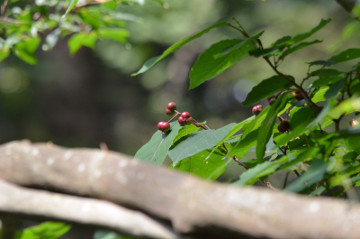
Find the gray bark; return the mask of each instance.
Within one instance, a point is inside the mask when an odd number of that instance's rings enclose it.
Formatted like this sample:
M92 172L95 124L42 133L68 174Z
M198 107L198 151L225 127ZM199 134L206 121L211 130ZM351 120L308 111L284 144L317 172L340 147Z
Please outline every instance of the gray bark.
M15 184L24 186L55 190L61 192L107 200L122 206L145 213L155 220L161 219L171 223L174 234L190 235L194 237L213 238L231 238L243 236L254 238L356 238L360 236L360 205L336 199L322 198L312 198L264 189L248 187L240 188L213 182L207 182L194 177L168 169L133 160L124 155L112 152L92 149L68 149L49 144L32 144L26 141L9 143L0 147L0 178ZM4 193L0 187L0 196ZM44 205L40 203L39 210Z

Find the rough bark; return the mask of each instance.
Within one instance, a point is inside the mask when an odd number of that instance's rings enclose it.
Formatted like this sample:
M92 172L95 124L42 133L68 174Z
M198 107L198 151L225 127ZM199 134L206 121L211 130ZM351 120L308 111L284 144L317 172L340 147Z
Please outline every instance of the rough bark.
M26 141L9 143L0 147L0 178L19 185L48 189L79 195L84 195L107 200L132 209L141 211L157 219L161 218L172 223L172 229L177 233L207 238L229 238L243 236L258 238L355 238L360 234L360 206L346 201L324 198L311 198L263 189L247 187L241 188L215 183L206 182L194 177L164 168L132 160L121 154L105 151L90 149L66 149L50 144L32 144ZM5 193L0 191L0 196Z

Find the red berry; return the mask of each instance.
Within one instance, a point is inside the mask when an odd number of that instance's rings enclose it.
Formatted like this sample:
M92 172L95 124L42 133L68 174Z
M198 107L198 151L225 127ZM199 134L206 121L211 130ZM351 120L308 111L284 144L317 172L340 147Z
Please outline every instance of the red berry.
M173 115L174 113L174 111L173 111L168 108L167 108L165 112L167 115Z
M193 121L193 119L194 118L190 117L186 119L186 123L188 124L191 124Z
M260 114L261 113L263 109L262 105L258 104L260 105L255 105L252 109L253 114L256 115Z
M279 132L283 132L281 133L288 132L290 129L290 122L286 120L283 120L283 122L282 120L278 126L278 128Z
M171 110L173 113L176 108L176 103L172 102L169 102L167 105L167 109Z
M179 124L183 126L187 124L187 119L181 116L178 118L178 120Z
M294 94L295 92L294 98L298 100L300 100L304 98L300 91L299 90L295 90Z
M167 122L159 122L157 126L157 128L163 132L167 132L170 128L170 124Z
M190 113L188 112L182 112L181 117L184 117L182 118L186 119L190 117Z

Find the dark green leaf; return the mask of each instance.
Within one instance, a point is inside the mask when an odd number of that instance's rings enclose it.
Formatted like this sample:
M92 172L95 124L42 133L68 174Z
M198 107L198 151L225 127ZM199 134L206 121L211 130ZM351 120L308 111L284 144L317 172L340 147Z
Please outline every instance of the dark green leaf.
M169 157L172 159L174 167L181 159L187 158L196 154L204 150L209 149L217 145L217 143L223 139L235 125L234 123L225 126L216 130L205 130L198 132L196 132L191 135L189 135L187 139L181 142L169 152Z
M231 40L224 40L214 44L208 49L203 53L202 53L193 65L191 69L189 74L190 80L190 84L189 88L193 89L208 80L213 78L246 56L251 49L254 49L254 46L248 41L243 41L237 49L227 52L227 54L220 57L214 57L218 54L223 52L230 47L237 44L242 41L238 39Z
M195 39L200 37L204 34L215 28L216 28L228 25L229 24L225 22L221 22L216 24L215 24L185 39L174 44L167 49L159 56L151 58L145 62L143 66L140 68L138 72L132 74L132 76L136 76L136 75L144 73L160 61L162 60L169 55L179 49L183 46Z
M310 167L303 175L294 181L287 187L286 187L285 191L295 192L299 192L308 187L322 180L327 168L327 164L324 160L316 158L314 159L313 159Z
M304 48L314 44L320 43L323 41L317 40L313 40L315 41L308 42L304 42L290 48L286 50L281 54L280 59L284 59L289 55L295 52L296 51L300 50Z
M307 130L307 126L313 121L316 116L315 112L310 108L308 107L304 107L297 111L292 117L290 121L290 125L291 129L289 133L288 134L284 133L274 138L274 142L275 141L277 145L281 146L285 144L290 140L298 136L299 136Z
M270 96L274 95L274 94L287 89L292 85L292 83L280 76L276 75L264 80L254 87L247 96L246 100L242 103L244 106L248 106L254 104L256 104L263 99Z
M327 66L325 67L330 66L336 64L336 62L332 61L318 60L317 61L313 61L308 63L310 65L314 65Z
M329 90L325 93L324 97L328 100L333 98L336 97L339 92L345 87L347 80L348 79L344 78L334 84L330 86Z
M260 127L259 133L257 137L257 140L256 155L259 162L263 161L266 149L266 146L268 142L271 137L275 123L276 122L278 113L284 108L287 102L288 96L287 94L283 94L276 100L270 108L269 112L266 117L261 126Z
M330 22L331 22L331 19L322 19L320 23L315 27L309 31L305 33L300 34L293 37L290 41L290 43L291 45L299 42L304 40L308 38L321 29L325 26Z
M160 165L163 163L170 148L181 127L178 123L172 123L171 125L171 129L170 133L166 134L161 132L162 131L157 130L150 140L137 151L134 157L136 159L153 163Z
M268 48L262 49L258 48L250 51L249 54L250 55L256 57L260 57L265 55L267 56L276 55L276 54L281 52L281 49L278 47L270 47L272 48Z
M69 5L64 15L62 16L64 17L74 8L78 1L79 0L71 0Z
M352 60L360 57L360 48L350 48L352 49L348 49L330 58L329 61L338 62L342 62Z
M344 77L343 73L337 70L333 69L329 69L325 68L326 69L320 69L315 71L310 74L313 76L318 76L318 79L313 82L313 87L318 87L326 85L332 84L339 81L340 80Z
M206 150L199 153L188 158L182 160L176 164L175 168L181 171L188 172L203 178L210 180L215 180L224 173L226 168L226 164L224 159L224 155L218 152L213 152L209 150Z

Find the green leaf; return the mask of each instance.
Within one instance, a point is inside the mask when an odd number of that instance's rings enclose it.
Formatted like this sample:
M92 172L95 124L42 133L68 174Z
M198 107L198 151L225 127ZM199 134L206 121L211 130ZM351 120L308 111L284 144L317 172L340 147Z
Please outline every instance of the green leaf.
M320 23L315 27L309 31L305 33L299 34L295 36L289 41L290 45L297 43L304 40L308 38L318 31L324 27L330 22L331 22L331 19L322 19Z
M266 148L266 146L268 142L271 137L275 123L276 122L278 113L285 107L287 102L288 96L287 94L283 94L276 100L270 108L270 109L264 121L263 121L258 134L257 136L257 140L256 155L259 162L262 162L265 154Z
M314 158L316 159L313 159L310 167L305 173L295 180L289 185L286 187L285 191L294 192L299 192L308 187L322 180L327 168L327 163L323 160L318 158Z
M212 29L228 25L229 24L225 22L221 22L216 24L215 24L197 33L185 39L174 44L167 49L159 56L151 58L145 62L143 66L140 68L138 72L132 74L132 76L135 76L144 73L156 64L172 53L179 49L183 46L195 39L196 39L202 36L203 34L207 33Z
M335 64L337 63L334 61L316 60L318 61L314 61L307 63L311 66L316 65L327 67Z
M342 62L352 60L360 57L360 48L350 48L352 49L348 49L330 58L328 61L338 62Z
M10 53L10 49L8 48L1 48L0 51L0 62L2 61L8 57Z
M290 48L286 50L281 54L280 59L284 59L289 55L295 52L296 51L300 50L304 48L314 44L320 43L323 41L317 40L313 40L315 41L308 42L304 42Z
M242 103L244 106L248 106L254 104L256 104L263 99L270 96L274 95L274 94L279 92L279 91L288 89L292 84L292 83L280 76L276 75L264 80L254 87L247 96L246 100Z
M303 107L295 113L292 117L290 121L290 125L291 129L289 133L288 134L284 133L277 136L274 139L277 145L281 146L285 144L290 140L295 137L299 136L307 130L307 126L313 121L316 116L315 112L310 108L308 107Z
M348 79L344 78L342 79L330 86L329 90L325 93L324 97L328 100L336 97L339 92L345 87L347 80Z
M218 42L214 44L203 53L201 54L193 65L189 73L190 83L189 89L193 89L200 85L206 81L211 79L218 75L231 66L246 56L249 52L251 50L255 48L252 42L258 38L263 32L261 32L243 41L238 39L225 40Z
M235 146L233 146L229 153L228 152L227 156L231 157L235 155L238 159L242 159L249 151L252 147L256 146L257 134L258 136L259 129L255 129L248 134L239 141L237 143Z
M249 50L255 48L250 42L243 43L241 48L236 51L230 51L226 56L218 57L214 56L222 52L232 46L237 44L242 41L238 39L234 39L232 40L224 40L214 44L202 54L199 57L193 65L190 71L189 76L190 80L190 84L189 88L193 89L208 80L213 78L228 68L241 59L246 56Z
M121 43L125 43L128 36L129 36L129 32L125 29L121 29L115 28L117 29L109 28L102 28L98 30L98 34L100 37L116 41Z
M171 125L171 129L170 133L166 134L161 132L162 131L157 130L150 140L137 151L134 157L136 159L161 165L164 161L174 140L178 133L181 127L178 123L172 123Z
M223 139L236 124L232 123L216 130L205 130L193 133L194 134L189 135L187 139L182 141L175 147L169 152L169 157L172 159L174 167L181 159L187 158L196 154L204 150L209 149L217 145L217 143Z
M21 232L17 232L15 236L15 239L39 239L37 238L46 239L56 239L68 232L70 230L71 226L64 223L58 222L46 222L39 225L27 228Z
M98 35L94 32L81 32L76 34L75 34L69 39L68 44L70 52L73 56L82 46L90 47L88 48L93 48L97 39Z
M74 8L78 1L79 0L71 0L69 5L65 13L62 17L64 17Z
M328 69L324 68L326 69L320 69L315 71L311 73L311 76L318 76L318 79L313 82L313 87L318 87L333 84L344 78L344 74L341 72L337 70L333 69Z
M176 164L175 168L181 171L187 172L209 180L215 180L225 172L226 166L229 162L225 163L224 155L218 152L214 151L206 150L199 153L188 158L182 160Z
M173 144L172 146L176 145L177 142L186 136L196 132L200 130L200 127L198 127L193 124L189 125L188 125L181 127L181 128L178 133L176 137L173 142Z
M241 175L238 181L234 182L234 185L242 186L245 185L251 185L253 184L262 177L266 176L276 171L276 170L282 163L287 162L289 156L285 156L280 159L271 161L268 161L258 164L254 167L249 169L243 173Z
M31 37L33 38L28 38L24 40L21 41L14 46L14 52L17 57L31 65L37 64L37 60L35 56L34 57L34 53L38 47L41 41L39 37Z

